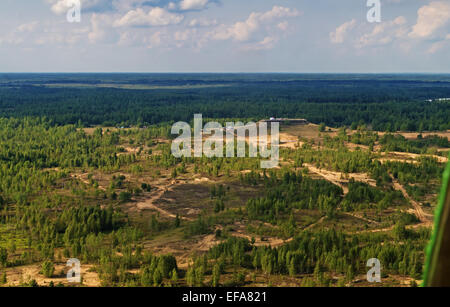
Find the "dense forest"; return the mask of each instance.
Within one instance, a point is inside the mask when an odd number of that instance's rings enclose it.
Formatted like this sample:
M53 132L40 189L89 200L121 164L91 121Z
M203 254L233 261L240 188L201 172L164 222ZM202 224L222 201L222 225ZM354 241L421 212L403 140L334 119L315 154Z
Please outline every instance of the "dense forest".
M194 113L202 113L205 118L232 118L259 119L273 117L305 118L314 123L322 123L337 127L361 123L371 126L373 130L391 131L449 130L450 107L448 101L429 101L437 98L450 97L450 79L446 76L376 75L294 75L286 74L250 75L193 74L181 75L112 75L108 74L78 75L0 75L0 117L44 116L61 125L67 124L115 126L145 125L176 121L191 121Z

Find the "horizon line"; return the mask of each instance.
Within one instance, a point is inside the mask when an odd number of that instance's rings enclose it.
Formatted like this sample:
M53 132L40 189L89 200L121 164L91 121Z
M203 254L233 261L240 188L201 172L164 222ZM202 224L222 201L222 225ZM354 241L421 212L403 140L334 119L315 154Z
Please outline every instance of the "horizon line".
M356 75L360 74L371 75L433 75L450 75L450 71L448 72L281 72L283 71L278 72L274 71L270 72L219 72L221 71L213 72L135 72L131 71L127 72L106 72L102 71L94 72L76 72L70 71L62 72L27 72L0 72L0 74L306 74L317 75L324 74L347 75Z

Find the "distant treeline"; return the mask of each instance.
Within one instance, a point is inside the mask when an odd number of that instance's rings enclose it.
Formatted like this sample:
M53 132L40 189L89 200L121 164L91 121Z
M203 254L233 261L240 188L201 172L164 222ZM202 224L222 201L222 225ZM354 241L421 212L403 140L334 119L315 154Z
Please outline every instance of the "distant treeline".
M47 117L54 123L59 125L68 124L117 126L146 125L177 121L191 121L194 113L202 113L205 118L243 118L260 119L272 116L305 118L314 123L323 123L335 127L363 123L376 130L387 131L445 130L450 128L450 104L446 102L430 102L426 100L442 97L450 97L450 83L448 78L426 77L389 76L357 78L357 76L329 76L325 78L290 75L241 75L186 75L171 75L158 79L156 74L149 77L145 75L124 76L106 75L81 76L73 75L51 75L40 78L36 75L20 75L14 79L14 75L0 77L0 117L21 117L28 116ZM58 79L61 83L98 84L112 83L129 84L142 84L162 86L185 86L183 89L130 90L109 88L51 88L44 85L58 83ZM189 89L189 85L207 85L213 87Z

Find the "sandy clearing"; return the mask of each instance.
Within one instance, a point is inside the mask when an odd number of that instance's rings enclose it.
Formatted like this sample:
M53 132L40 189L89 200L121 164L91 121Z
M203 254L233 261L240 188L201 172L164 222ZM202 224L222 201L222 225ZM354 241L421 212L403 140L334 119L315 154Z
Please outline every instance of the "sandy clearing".
M298 137L292 135L284 132L280 132L279 137L280 135L280 140L279 147L284 148L296 149L300 147L305 143L303 142L298 141Z
M417 159L421 157L426 157L435 158L438 162L443 163L447 163L449 158L442 156L426 154L419 154L404 152L390 151L388 152L382 152L378 153L384 158L374 158L381 162L392 161L396 161L408 163L417 163ZM363 145L359 145L351 143L346 143L345 145L349 150L354 151L359 148L368 151L370 147ZM374 152L378 152L381 148L378 144L374 148Z
M209 178L203 177L201 178L197 178L193 181L195 182L199 182L200 183L205 182L209 182L210 180Z
M436 135L440 137L444 137L450 140L450 130L446 130L448 131L422 132L423 133L415 132L396 132L392 134L397 135L401 135L408 139L417 139L417 138L420 133L423 137L432 136ZM377 132L379 135L381 137L388 133L385 132Z
M376 181L372 179L365 173L351 173L345 174L341 172L336 172L318 168L310 164L306 163L304 165L312 172L317 174L336 185L340 186L343 190L345 196L348 192L348 187L343 185L344 183L348 183L352 178L356 181L363 182L375 187L376 187Z
M56 284L61 283L67 286L72 284L67 281L66 273L69 268L64 264L58 262L55 266L55 274L60 275L51 278L47 278L40 274L41 269L40 264L36 264L6 269L7 277L7 286L19 286L21 283L29 281L33 279L40 285L47 286L52 282L56 285ZM84 286L93 287L99 287L101 283L97 273L90 271L95 266L86 264L81 264L81 273L83 284ZM64 272L64 275L59 273Z
M416 160L421 157L427 157L436 159L438 162L442 163L446 163L448 162L448 158L446 157L434 155L420 154L401 152L391 151L393 152L384 152L380 154L383 156L389 156L387 155L394 156L392 159L398 159L404 160L411 159ZM391 159L390 157L386 158L381 158L384 159Z
M145 193L144 195L137 198L136 199L137 202L132 202L128 204L129 207L133 209L133 208L139 211L150 210L154 210L158 212L162 215L169 218L176 218L176 214L174 214L164 209L159 207L156 203L159 199L171 200L163 197L166 192L172 192L178 186L185 184L192 183L199 184L212 181L209 178L203 177L201 178L193 178L190 180L183 179L171 180L169 184L166 179L158 182L153 182L152 186L156 188L156 190L149 193ZM193 219L188 217L179 217L182 219L188 221L193 221Z
M419 162L415 160L404 159L394 158L378 158L380 159L376 159L381 162L379 163L385 164L387 162L397 162L413 164L419 164Z

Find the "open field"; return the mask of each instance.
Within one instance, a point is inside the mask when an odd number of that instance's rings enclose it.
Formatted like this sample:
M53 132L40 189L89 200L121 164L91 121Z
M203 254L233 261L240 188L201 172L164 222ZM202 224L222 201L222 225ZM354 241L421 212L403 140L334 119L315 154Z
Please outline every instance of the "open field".
M168 86L159 86L143 84L109 84L105 83L99 84L69 83L63 84L65 83L59 83L55 84L47 84L39 85L44 87L53 88L77 88L81 89L86 88L86 89L105 88L133 90L172 90L201 89L208 88L225 87L230 85L225 84L203 85L190 85Z

